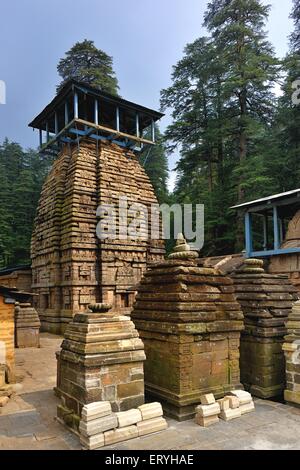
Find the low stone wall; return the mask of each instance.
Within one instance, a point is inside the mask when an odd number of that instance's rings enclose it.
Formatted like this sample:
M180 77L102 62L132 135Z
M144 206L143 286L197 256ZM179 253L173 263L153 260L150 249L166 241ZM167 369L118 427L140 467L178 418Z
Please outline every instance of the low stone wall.
M79 438L84 449L93 450L106 446L111 445L131 439L144 436L167 429L167 423L163 416L163 411L160 403L150 403L142 405L137 408L122 412L113 413L110 402L102 401L86 405L82 408L81 419L79 425ZM62 405L58 405L58 420L67 424L68 412Z
M4 365L5 375L5 379L6 383L10 383L15 381L15 358L14 339L15 335L14 312L14 300L9 301L5 299L5 297L0 294L0 364Z
M40 343L39 334L41 325L37 311L32 307L31 303L16 303L15 308L15 346L18 348L36 347L40 347Z

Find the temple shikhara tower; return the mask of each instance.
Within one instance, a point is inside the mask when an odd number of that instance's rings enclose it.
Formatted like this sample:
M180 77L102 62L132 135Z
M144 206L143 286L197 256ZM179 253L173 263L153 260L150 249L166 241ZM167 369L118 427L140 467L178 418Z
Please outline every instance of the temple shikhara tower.
M40 131L40 148L42 152L53 153L56 157L51 171L44 184L39 202L31 246L33 289L39 295L36 305L44 330L57 333L63 332L75 313L86 310L88 304L100 302L111 304L115 311L126 313L130 310L134 300L136 288L148 263L162 261L164 254L163 240L110 238L100 241L95 231L100 218L96 216L98 206L113 205L118 208L120 197L127 197L128 207L136 202L147 207L150 222L150 206L157 203L151 183L140 163L138 153L145 146L155 145L155 123L163 115L157 112L100 91L87 85L73 81L68 82L54 99L29 125ZM116 234L121 229L117 219ZM151 138L144 138L146 129Z

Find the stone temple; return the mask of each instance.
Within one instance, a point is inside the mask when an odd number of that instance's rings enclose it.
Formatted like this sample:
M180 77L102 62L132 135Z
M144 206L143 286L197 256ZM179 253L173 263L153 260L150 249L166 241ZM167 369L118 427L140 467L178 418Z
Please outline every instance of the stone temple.
M204 268L197 252L193 251L182 237L178 237L177 244L173 252L166 261L154 264L145 274L140 284L136 302L131 316L144 343L146 356L145 366L145 389L149 397L161 402L165 413L180 421L192 418L195 413L195 408L203 394L212 393L219 398L234 389L241 388L239 362L240 333L243 329L243 315L234 293L233 281L214 268Z
M141 225L145 233L150 222L150 205L158 204L150 181L139 161L138 152L145 146L155 145L155 123L163 114L99 91L82 83L70 81L30 125L40 131L40 147L42 152L54 153L56 157L52 169L43 186L36 217L31 246L33 289L38 295L35 307L38 311L44 331L62 334L75 313L86 310L88 304L101 302L113 305L113 310L123 313L129 313L134 301L136 287L148 263L162 261L164 254L164 242L160 239L152 240L146 237L135 239L108 238L101 240L97 237L96 228L104 212L96 214L98 206L117 206L116 233L121 232L122 222L118 212L120 196L127 198L126 211L134 203L144 204L149 217L143 218ZM144 130L152 136L149 140L143 137Z

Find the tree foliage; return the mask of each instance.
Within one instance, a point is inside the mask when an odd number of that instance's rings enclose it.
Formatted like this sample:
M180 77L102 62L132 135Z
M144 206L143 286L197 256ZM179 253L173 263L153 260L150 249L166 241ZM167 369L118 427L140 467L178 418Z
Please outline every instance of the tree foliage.
M5 139L2 145L0 145L0 198L1 202L0 209L0 267L30 262L30 242L34 219L41 189L44 180L49 170L51 163L48 158L40 155L33 150L23 151L20 145Z
M141 165L144 167L145 171L149 177L154 189L157 198L160 203L166 203L168 199L168 191L167 187L168 173L168 165L166 153L165 145L163 141L161 132L156 124L156 145L154 146L146 147L144 151L141 153L140 160ZM150 130L145 134L144 138L150 138Z
M68 80L73 79L93 86L103 91L117 96L119 87L118 82L113 67L113 59L103 51L97 48L93 41L85 39L84 41L76 43L70 50L66 52L65 57L60 60L57 69L62 81L58 87L59 91Z
M208 37L201 37L185 48L183 59L174 67L171 87L162 91L162 108L173 108L173 121L166 131L166 137L170 151L179 146L181 156L177 166L178 175L175 192L180 202L205 203L206 243L204 253L215 254L243 249L243 216L230 209L231 205L265 195L271 190L270 175L266 170L265 159L263 154L265 143L273 123L277 104L273 89L275 83L279 78L279 63L274 54L272 46L266 39L265 25L268 18L269 7L264 5L260 0L214 0L209 3L204 18L204 23L209 33Z

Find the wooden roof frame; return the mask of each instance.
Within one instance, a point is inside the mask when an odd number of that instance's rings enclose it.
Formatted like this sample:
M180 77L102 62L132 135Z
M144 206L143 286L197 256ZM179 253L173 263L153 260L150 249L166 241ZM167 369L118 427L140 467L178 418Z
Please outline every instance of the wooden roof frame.
M285 254L300 253L300 247L288 248L281 248L281 245L284 239L283 228L283 221L281 215L285 207L300 207L300 188L286 192L277 194L238 205L232 207L232 209L240 210L244 210L245 226L245 256L248 258L258 258ZM254 214L256 214L263 217L263 236L264 240L263 245L264 250L255 251L253 248L253 240L252 219ZM273 221L273 237L274 241L273 248L269 250L268 243L268 218L271 214Z
M39 130L40 138L40 153L47 153L56 154L59 150L62 144L69 143L77 143L84 138L90 138L96 140L105 140L135 151L141 151L145 145L155 145L155 122L161 118L164 114L101 91L84 83L71 80L66 83L62 89L56 96L28 126ZM111 127L100 125L101 107L106 105L115 110L114 122L115 126ZM93 121L80 118L80 97L86 99L87 96L93 100L93 110L89 109L89 112L93 114ZM120 127L120 109L127 116L131 115L130 120L135 115L135 134L122 131ZM151 140L142 137L142 131L151 125ZM44 133L46 133L46 141L44 141ZM59 125L63 121L65 125Z

